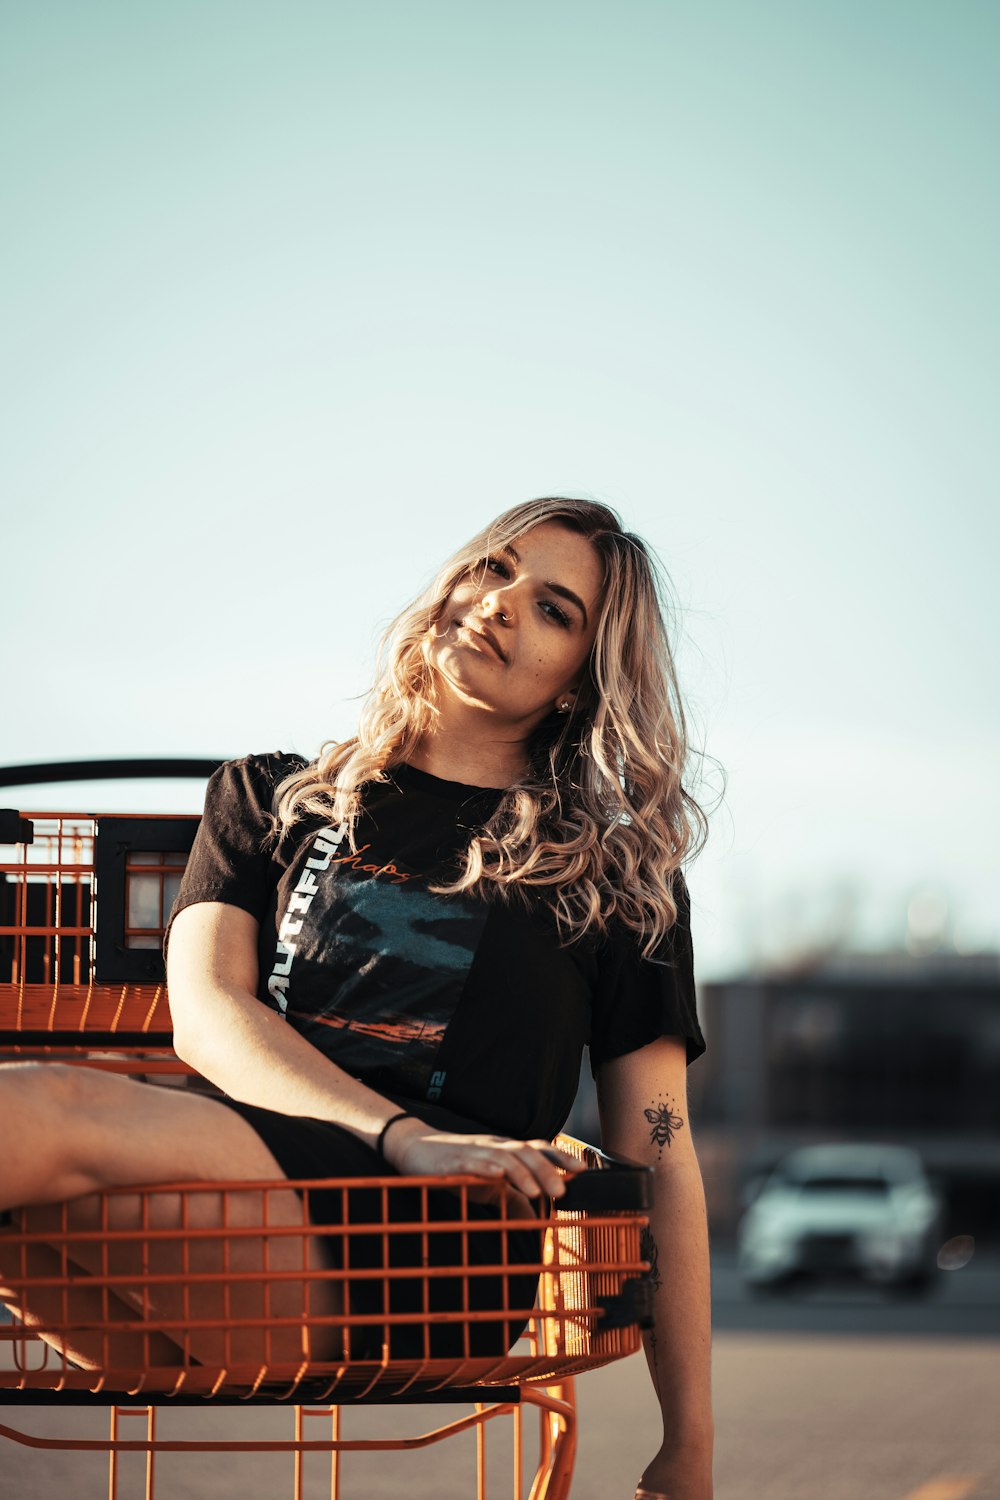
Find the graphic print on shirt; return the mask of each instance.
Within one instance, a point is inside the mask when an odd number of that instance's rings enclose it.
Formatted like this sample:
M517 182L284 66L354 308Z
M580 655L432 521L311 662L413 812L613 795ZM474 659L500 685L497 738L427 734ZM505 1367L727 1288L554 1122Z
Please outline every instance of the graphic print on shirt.
M274 967L288 961L281 997L285 1002L287 1018L307 1037L354 1076L429 1098L441 1097L436 1057L456 1009L487 917L483 906L433 895L395 862L339 854L333 830L325 830L303 867L279 929L279 954Z
M308 857L290 898L280 924L274 962L268 982L268 993L283 1015L287 1013L287 992L289 987L291 968L297 953L297 939L302 929L304 918L318 889L317 874L327 871L346 834L347 824L341 824L338 828L328 827L321 830L312 846L312 854Z

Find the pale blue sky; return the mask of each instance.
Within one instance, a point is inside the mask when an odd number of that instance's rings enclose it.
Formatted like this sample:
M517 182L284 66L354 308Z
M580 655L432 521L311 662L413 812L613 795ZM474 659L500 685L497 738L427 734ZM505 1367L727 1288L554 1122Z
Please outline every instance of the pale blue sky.
M227 755L278 747L313 753L323 738L349 732L377 632L461 539L506 505L545 492L588 494L613 503L665 558L681 607L681 663L699 733L730 776L726 806L693 884L702 972L721 973L841 922L863 946L896 940L915 890L947 903L960 947L1000 941L995 573L997 549L997 76L1000 11L991 3L534 3L36 4L13 0L0 13L3 184L4 595L8 640L2 761L165 752ZM60 790L92 807L190 804L192 787Z

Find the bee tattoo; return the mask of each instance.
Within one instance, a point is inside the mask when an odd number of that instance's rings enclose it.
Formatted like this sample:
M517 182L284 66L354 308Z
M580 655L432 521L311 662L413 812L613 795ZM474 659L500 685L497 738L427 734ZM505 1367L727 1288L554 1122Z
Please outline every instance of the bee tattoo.
M664 1144L669 1148L675 1133L683 1128L684 1120L673 1113L669 1104L661 1102L658 1106L644 1110L645 1118L651 1127L650 1136L651 1143L658 1147L661 1157Z

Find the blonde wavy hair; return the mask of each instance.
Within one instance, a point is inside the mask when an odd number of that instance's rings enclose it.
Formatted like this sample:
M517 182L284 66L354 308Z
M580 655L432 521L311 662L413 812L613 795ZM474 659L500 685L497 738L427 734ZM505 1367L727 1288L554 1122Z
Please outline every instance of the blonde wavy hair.
M514 897L536 892L551 906L564 942L607 930L613 919L639 935L644 953L651 956L678 916L679 866L702 846L707 832L706 816L682 783L690 753L657 572L644 541L625 531L613 510L593 501L545 496L508 509L447 562L430 587L396 618L381 641L375 685L365 703L355 738L325 744L314 763L282 780L276 791L275 813L282 834L303 817L319 815L347 825L352 848L364 784L386 780L391 768L404 763L434 723L436 687L425 644L457 582L539 523L555 522L589 539L604 568L596 641L570 713L549 713L527 744L527 768L521 779L503 792L495 812L473 836L457 879L434 888L441 894Z

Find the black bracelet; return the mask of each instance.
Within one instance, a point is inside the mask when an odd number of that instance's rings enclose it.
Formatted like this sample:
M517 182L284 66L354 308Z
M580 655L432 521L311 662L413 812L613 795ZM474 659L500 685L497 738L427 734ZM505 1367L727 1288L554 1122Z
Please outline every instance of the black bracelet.
M399 1120L413 1117L406 1111L401 1111L391 1116L384 1124L377 1139L375 1147L376 1152L384 1161L385 1160L383 1146L386 1135L391 1126Z

